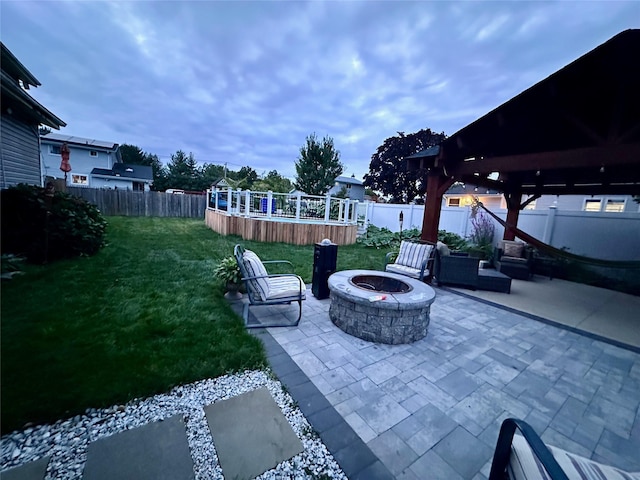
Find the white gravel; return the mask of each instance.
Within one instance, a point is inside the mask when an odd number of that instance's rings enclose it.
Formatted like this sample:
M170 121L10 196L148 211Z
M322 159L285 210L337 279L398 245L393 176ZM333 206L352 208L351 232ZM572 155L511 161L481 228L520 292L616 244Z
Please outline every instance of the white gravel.
M207 405L263 387L268 389L304 446L304 452L256 478L263 480L272 479L301 479L322 477L343 480L347 478L281 384L264 371L247 371L241 374L228 375L174 388L171 392L144 399L133 400L125 405L118 405L104 409L90 409L84 414L49 425L42 425L5 435L0 440L1 470L21 465L48 455L51 456L45 479L80 479L84 466L88 444L100 438L179 414L184 414L188 441L194 465L195 479L224 479L203 409Z

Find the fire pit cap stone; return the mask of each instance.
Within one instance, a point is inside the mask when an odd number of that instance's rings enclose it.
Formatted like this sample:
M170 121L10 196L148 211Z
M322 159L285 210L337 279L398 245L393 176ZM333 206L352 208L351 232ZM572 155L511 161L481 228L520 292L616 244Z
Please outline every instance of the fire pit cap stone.
M331 291L337 290L342 297L349 298L357 303L374 302L377 308L393 310L409 310L429 306L435 300L435 292L431 287L416 279L401 275L388 272L367 270L347 270L337 272L331 275L328 280L328 286ZM410 291L394 293L390 292L381 292L359 287L352 283L351 279L357 276L378 276L390 278L406 283L411 287ZM377 300L381 296L385 296L384 300Z

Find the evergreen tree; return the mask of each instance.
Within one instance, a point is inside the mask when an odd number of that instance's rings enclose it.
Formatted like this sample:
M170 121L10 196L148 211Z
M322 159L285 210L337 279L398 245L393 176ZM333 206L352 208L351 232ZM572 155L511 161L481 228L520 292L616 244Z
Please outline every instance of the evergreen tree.
M320 143L314 133L306 138L306 145L300 148L300 155L295 164L297 176L296 175L295 187L307 194L312 195L325 195L334 184L337 177L343 172L344 168L340 161L340 152L335 149L332 137L325 136Z
M199 173L196 161L192 152L188 155L180 149L176 153L171 155L171 160L167 166L167 187L188 190L196 190L199 186Z
M167 189L166 180L167 173L163 167L157 155L145 152L137 146L129 144L123 144L118 148L123 162L126 164L151 166L153 174L153 183L151 186L151 190L161 191Z

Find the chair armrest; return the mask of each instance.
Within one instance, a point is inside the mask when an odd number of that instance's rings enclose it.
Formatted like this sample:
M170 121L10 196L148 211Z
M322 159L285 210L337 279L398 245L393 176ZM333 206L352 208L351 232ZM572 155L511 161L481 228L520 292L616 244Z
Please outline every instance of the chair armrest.
M523 421L512 418L508 418L502 423L494 454L490 473L489 480L503 480L509 463L509 458L511 454L511 445L516 428L519 430L533 452L545 469L551 480L569 480L566 474L561 468L552 454L530 425Z
M294 272L294 268L291 262L286 260L271 260L267 261L263 261L262 260L263 266L264 264L266 269L266 265L270 265L283 264L287 265L291 272L292 273Z
M396 258L397 258L398 252L388 252L385 257L385 266L391 263L394 263Z

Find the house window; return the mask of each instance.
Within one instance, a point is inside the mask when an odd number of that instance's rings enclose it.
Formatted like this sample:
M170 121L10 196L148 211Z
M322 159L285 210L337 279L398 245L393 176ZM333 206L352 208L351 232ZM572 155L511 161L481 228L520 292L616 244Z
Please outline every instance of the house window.
M72 184L79 185L88 185L88 176L86 175L73 174L71 177L72 177Z
M98 152L96 151L90 151L90 156L92 157L96 157L98 156Z
M142 182L134 182L136 181L132 182L132 187L133 191L145 191L145 184Z
M602 199L596 198L592 198L588 199L585 199L583 209L585 211L593 212L597 212L601 211L602 201Z
M447 206L450 207L460 207L461 205L461 199L459 198L447 198Z
M625 200L623 199L610 198L606 200L605 211L608 212L624 212L625 208Z
M50 154L55 155L61 155L61 146L59 145L49 145L49 150Z

